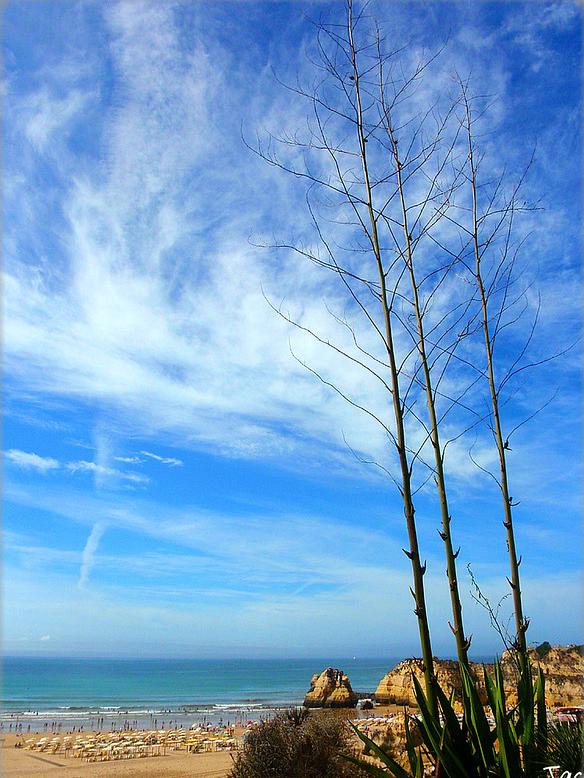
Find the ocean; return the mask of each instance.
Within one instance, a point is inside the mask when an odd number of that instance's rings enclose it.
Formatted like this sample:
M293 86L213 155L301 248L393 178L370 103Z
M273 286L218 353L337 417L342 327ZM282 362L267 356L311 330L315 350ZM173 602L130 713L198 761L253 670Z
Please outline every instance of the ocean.
M380 679L400 659L353 659L341 658L274 660L103 659L6 657L3 661L3 683L0 729L17 727L23 731L40 731L48 727L68 729L83 727L87 729L102 728L173 726L255 720L271 715L277 709L301 704L313 674L329 666L341 668L349 676L353 689L358 692L373 693Z

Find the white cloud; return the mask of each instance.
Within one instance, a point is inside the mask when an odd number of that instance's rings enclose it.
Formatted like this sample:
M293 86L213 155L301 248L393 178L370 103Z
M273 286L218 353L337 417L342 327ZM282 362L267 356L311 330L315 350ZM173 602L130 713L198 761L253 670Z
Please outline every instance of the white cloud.
M83 460L78 460L64 463L65 470L71 473L83 472L92 473L96 479L96 485L102 485L106 477L139 484L148 483L150 479L146 476L138 473L116 469L100 463ZM61 464L57 459L50 457L44 457L32 452L27 452L16 449L10 449L4 452L5 458L21 469L38 471L44 473L61 468ZM142 461L138 458L119 458L122 462L135 463ZM166 464L183 464L178 460L171 460Z
M59 623L59 640L52 639L56 651L82 653L134 654L159 656L161 643L170 655L181 653L188 656L204 647L213 658L231 653L256 656L263 651L290 657L291 646L296 655L314 656L320 651L335 657L340 650L351 656L355 644L368 653L377 650L379 656L416 653L416 624L407 590L408 578L382 566L368 571L357 568L357 579L343 588L325 592L277 593L268 590L242 604L242 597L205 589L196 579L196 571L185 567L179 584L166 585L160 581L136 585L132 566L132 585L119 578L108 587L98 583L79 591L72 577L39 571L33 575L14 568L7 571L6 607L9 627L5 635L6 646L17 648L18 632L38 630L39 622L47 632ZM581 582L573 575L543 573L536 577L524 576L523 584L528 612L533 618L530 639L576 642L582 625L574 617L573 603L580 598ZM428 594L436 654L451 655L452 647L446 622L449 617L449 600L444 577L429 574ZM474 633L473 651L483 654L501 649L482 609L469 600L465 579L463 595L467 628ZM480 580L495 603L506 590L499 577ZM47 589L54 593L40 611L33 606ZM360 623L358 634L347 629L347 623ZM108 562L122 566L126 558L122 555ZM204 635L195 626L205 623Z
M105 523L101 522L97 522L93 527L88 538L82 553L82 560L78 583L78 588L83 589L87 581L94 562L95 555L100 541L105 531L106 527Z
M142 455L168 465L173 466L181 466L184 464L182 460L175 458L169 457L165 457L146 451L139 451Z
M177 431L199 446L233 456L279 456L311 448L316 438L343 449L341 426L357 448L372 438L370 426L344 409L342 401L321 388L288 354L288 327L268 308L259 288L264 281L276 300L281 293L294 297L299 292L330 296L330 281L311 268L294 262L281 264L272 290L266 256L246 246L250 225L256 224L265 205L225 184L232 164L223 160L233 146L230 137L217 137L213 124L227 121L238 135L240 122L233 122L244 94L223 89L222 51L197 48L185 58L170 8L142 5L138 14L122 5L113 7L109 15L115 38L113 54L120 85L117 108L104 125L103 147L107 157L106 180L74 174L67 179L68 190L64 198L70 266L64 285L54 283L47 267L32 275L12 262L6 283L8 323L6 334L10 371L38 391L81 397L102 403L128 426L138 425L144 432ZM299 352L348 379L352 390L363 393L363 379L316 350L307 338L294 335ZM243 155L241 173L260 194L266 185L285 194L290 185ZM282 95L271 109L271 118L284 117L285 99ZM323 318L317 303L305 311L320 323ZM227 225L222 215L228 208L232 215Z
M5 458L24 470L25 469L35 470L44 473L60 468L60 464L56 459L49 457L44 457L31 452L26 452L16 449L5 450Z
M51 638L51 636L47 634L40 637L40 641L43 642L49 641Z
M212 28L190 30L188 46L170 3L119 3L99 6L107 18L112 96L89 127L88 110L94 91L83 92L76 80L83 61L61 68L59 89L39 89L9 112L30 156L5 178L12 208L6 252L6 372L15 387L38 399L55 396L100 413L129 445L199 447L218 455L281 460L325 477L348 461L342 434L357 451L388 462L385 434L302 368L289 354L289 338L295 353L355 399L390 417L388 397L378 384L302 332L293 331L268 307L260 290L317 332L351 350L351 336L329 317L322 303L350 321L364 349L383 359L372 333L358 322L330 276L288 254L257 250L248 244L248 234L263 231L312 243L303 196L290 179L260 164L240 147L240 117L253 134L257 127L294 131L305 124L305 108L274 88L269 67L249 68L248 51L232 52L216 43ZM89 641L106 629L126 637L129 630L154 640L180 629L191 637L202 620L217 642L255 633L287 648L292 633L319 647L347 639L346 623L360 623L362 634L386 639L387 631L415 633L403 556L392 533L401 530L402 507L391 496L379 523L389 534L312 515L292 515L280 509L239 516L108 498L83 499L71 487L35 495L27 485L15 500L89 527L79 570L79 552L22 542L15 550L35 568L60 565L73 572L55 588L14 577L15 597L6 597L15 624L27 617L38 634L61 621L68 604L69 634ZM499 129L516 108L508 98L511 70L495 35L483 36L474 28L461 31L454 61L444 56L418 90L419 101L441 95L453 61L463 74L472 59L476 80L501 98L484 116L485 130ZM462 440L448 449L447 471L470 484L457 504L456 533L464 548L491 555L498 542L465 506L474 489L483 490ZM178 467L181 460L144 451L140 456L117 456L105 423L94 435L95 461L68 462L66 472L92 474L98 487L109 479L145 484L145 476L111 467L112 462L140 465L145 457ZM558 503L549 472L563 441L550 442L556 425L549 424L537 458L514 446L514 482L528 498ZM89 592L68 592L63 582L85 587L106 524L151 540L146 554L100 554L100 566L117 572L115 588L103 584L88 608ZM557 293L542 315L548 332L560 332L558 313L570 320L578 301L569 267L561 278L554 265L550 290ZM557 604L567 610L577 597L572 578L531 584L533 607L546 608L551 631ZM447 618L442 557L429 560L428 588ZM555 258L563 223L538 214L540 236L548 232L549 257ZM59 468L58 461L12 450L14 464L43 471ZM557 158L564 146L551 136L542 144L552 180L562 180ZM67 146L72 130L84 119L98 150ZM422 493L418 512L425 549L433 516ZM473 455L486 468L493 464L494 448L479 438ZM562 25L566 5L548 5L547 25ZM565 470L564 503L573 499L574 470ZM540 34L530 27L524 42L544 50ZM413 425L408 431L412 445L422 445L423 433ZM523 135L499 147L502 156L515 144L525 147ZM291 70L303 64L283 48ZM57 184L32 188L39 175ZM194 14L206 25L207 3ZM330 209L335 239L343 232ZM521 38L521 24L503 32ZM55 219L46 218L47 203L53 203ZM58 592L48 603L42 589ZM168 601L189 601L171 610ZM269 52L277 57L280 36ZM330 630L333 614L343 614ZM573 424L571 408L562 413Z
M82 494L72 489L31 493L25 488L9 485L5 498L19 504L46 510L85 526L91 526L99 541L105 525L128 530L153 540L150 551L131 561L133 571L164 573L197 571L206 580L210 574L241 584L248 582L251 588L277 583L287 583L296 588L308 578L346 586L354 576L367 575L367 565L348 563L354 556L369 560L370 565L383 564L390 559L402 567L407 563L392 532L401 531L401 520L398 512L391 530L367 529L321 517L266 509L241 516L189 506L179 509L136 497L114 498L105 493ZM185 550L182 554L156 552L158 540ZM21 539L16 544L24 554L26 545Z
M56 97L46 86L28 97L23 107L26 137L40 150L44 150L58 135L59 144L63 141L62 134L71 128L72 123L80 118L87 106L91 95L76 89L71 90L65 97Z
M79 460L80 461L68 462L64 467L72 473L81 472L89 472L100 478L107 477L115 478L135 483L139 483L143 484L149 481L148 477L142 475L137 473L123 471L113 468L98 464L94 462Z
M347 309L343 292L326 273L285 253L255 250L248 243L249 232L267 230L310 238L303 195L289 180L244 153L239 139L241 115L249 127L298 128L304 124L305 107L291 103L288 93L274 90L270 72L234 74L229 52L207 34L186 50L170 4L122 4L103 7L113 42L111 53L116 88L111 109L95 127L104 161L93 169L65 148L60 158L66 172L57 196L64 213L60 262L41 262L33 269L17 260L24 253L15 246L6 281L6 360L8 373L33 393L60 395L100 407L121 430L226 456L285 460L309 471L316 464L353 466L343 438L358 452L386 463L390 460L385 434L302 368L289 354L290 339L295 353L358 402L363 401L387 420L391 415L387 396L374 380L301 332L291 330L266 304L260 288L304 323L345 347L352 348L350 337L326 314L322 302L349 319L365 349L383 357L372 335ZM505 63L485 56L476 64L477 78L499 93L500 102L485 115L485 122L495 127L510 109L506 95L509 78ZM446 54L419 88L418 99L432 102L450 75L451 62ZM462 442L449 457L450 472L466 479L473 472ZM115 470L96 457L95 478L111 475ZM454 61L463 73L470 54L465 47ZM129 458L113 457L114 461L139 464Z

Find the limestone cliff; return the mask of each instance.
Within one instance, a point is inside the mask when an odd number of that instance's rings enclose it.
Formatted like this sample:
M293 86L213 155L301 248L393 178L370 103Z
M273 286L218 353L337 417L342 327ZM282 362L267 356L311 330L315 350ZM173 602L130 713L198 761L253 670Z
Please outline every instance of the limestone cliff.
M410 706L416 706L416 702L412 678L413 673L424 687L424 675L422 667L422 659L413 659L403 660L384 676L379 683L374 698L380 703ZM438 682L448 698L453 692L455 701L461 700L461 681L457 662L450 660L442 660L434 658L434 664ZM480 694L485 704L487 701L486 692L483 681L482 665L471 663L471 670L478 682Z
M400 714L385 720L374 719L370 720L365 719L357 724L359 730L391 755L402 767L407 768L409 764L406 746L407 742L404 716ZM367 762L374 765L379 766L379 761L370 753L368 748L353 734L350 741L356 755ZM413 743L416 748L422 745L422 737L414 719L410 719L410 731Z
M551 708L559 706L584 705L584 646L552 646L546 642L529 652L531 663L534 669L541 667L545 679L546 705ZM502 663L509 703L513 705L517 702L515 679L517 675L512 658L509 652L503 652Z
M553 647L546 643L530 651L531 664L535 668L540 665L545 676L546 694L546 702L549 708L564 705L584 705L584 651L582 646L561 646ZM423 686L424 682L421 659L409 659L401 662L385 675L379 683L374 697L380 703L415 706L416 702L411 678L413 673ZM456 661L435 659L435 670L439 684L448 697L454 692L455 703L460 702L461 682ZM508 700L512 706L516 701L516 671L510 652L503 652L502 663ZM485 705L487 700L483 677L483 665L471 662L471 670L478 682L480 695ZM486 665L487 671L492 671L492 665Z
M338 669L329 667L320 673L312 676L310 687L304 699L304 707L322 707L335 708L354 707L357 701L357 695L353 692L348 676Z

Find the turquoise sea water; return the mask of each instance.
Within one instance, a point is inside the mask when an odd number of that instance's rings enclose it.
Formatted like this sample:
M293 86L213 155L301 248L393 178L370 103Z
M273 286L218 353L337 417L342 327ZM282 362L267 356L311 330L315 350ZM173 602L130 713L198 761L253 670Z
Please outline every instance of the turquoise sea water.
M148 724L153 718L193 723L202 719L251 718L279 707L301 704L312 675L328 666L339 667L347 673L355 691L373 693L380 679L399 659L349 659L338 658L279 660L185 660L22 658L8 657L3 660L3 685L1 718L4 722L18 719L25 722L58 721L91 723L96 717L123 718Z

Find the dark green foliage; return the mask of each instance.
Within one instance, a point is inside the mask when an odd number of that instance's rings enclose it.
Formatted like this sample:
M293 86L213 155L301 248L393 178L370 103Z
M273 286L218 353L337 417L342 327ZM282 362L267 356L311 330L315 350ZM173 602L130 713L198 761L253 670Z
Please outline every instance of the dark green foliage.
M573 774L579 771L584 771L584 722L580 721L577 723L559 722L548 727L547 732L546 764L541 764L542 768L548 765L560 765L563 771L568 771Z
M549 765L560 765L562 769L574 772L582 768L583 724L548 725L545 704L545 687L543 674L539 671L534 681L529 663L517 680L517 705L511 709L506 698L503 674L500 662L495 662L493 678L485 670L485 682L489 701L490 717L481 702L475 681L463 663L459 664L462 680L462 718L457 717L451 700L437 687L437 696L440 710L438 717L430 710L426 694L414 675L413 681L420 714L419 728L429 762L435 766L438 773L449 778L536 778L542 775L542 768ZM405 771L387 754L362 734L357 732L360 738L379 759L384 767L372 768L362 767L373 776L392 775L396 778L418 778L422 775L421 754L414 749L410 738L407 749L410 769Z
M263 723L249 735L242 751L235 759L229 778L356 778L365 774L357 767L352 765L339 755L346 748L347 730L344 722L336 716L310 714L304 710L292 710Z
M544 642L538 645L535 649L537 656L541 659L551 650L552 646L548 641L544 641Z
M368 763L361 759L345 754L344 759L361 768L366 774L376 776L376 778L386 778L387 774L392 775L396 778L410 778L408 771L403 768L383 749L351 723L349 721L349 725L354 732L366 746L366 753L373 755L388 768L389 772L383 768ZM408 738L408 754L413 773L414 778L421 778L423 772L421 758L415 751L410 738ZM405 729L409 734L409 726Z

